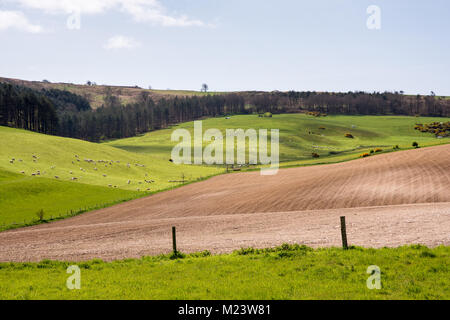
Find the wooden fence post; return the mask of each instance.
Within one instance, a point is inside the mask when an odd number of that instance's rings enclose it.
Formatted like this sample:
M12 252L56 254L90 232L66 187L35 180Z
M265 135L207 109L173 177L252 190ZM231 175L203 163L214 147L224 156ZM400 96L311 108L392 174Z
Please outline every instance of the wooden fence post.
M176 228L174 225L172 228L172 232L173 248L173 253L175 254L177 253L176 238Z
M346 230L346 225L345 216L341 216L340 218L341 224L341 229L342 241L342 245L344 249L348 249L347 237Z

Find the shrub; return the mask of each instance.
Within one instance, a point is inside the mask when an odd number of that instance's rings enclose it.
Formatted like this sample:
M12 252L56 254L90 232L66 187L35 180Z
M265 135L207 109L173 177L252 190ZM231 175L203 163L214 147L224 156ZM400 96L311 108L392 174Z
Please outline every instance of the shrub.
M317 153L312 153L312 157L314 158L318 158L321 156Z
M237 250L234 252L238 255L246 255L253 254L255 253L255 249L250 247L248 248L242 248L238 250Z
M364 153L360 155L360 157L365 158L365 157L369 157L370 156L369 153Z
M376 149L375 150L376 153L384 151L382 149L378 148Z
M45 213L43 209L40 209L40 210L36 212L36 215L38 219L38 221L43 221L44 219Z
M353 139L354 137L352 134L348 133L347 134L346 132L345 137Z
M370 154L373 154L375 152L372 148L372 150L370 150Z
M400 149L398 145L396 145L392 148L395 150L396 150Z
M318 128L321 130L325 130L326 128L322 126Z
M418 148L419 146L420 145L416 142L413 142L412 145L413 147Z

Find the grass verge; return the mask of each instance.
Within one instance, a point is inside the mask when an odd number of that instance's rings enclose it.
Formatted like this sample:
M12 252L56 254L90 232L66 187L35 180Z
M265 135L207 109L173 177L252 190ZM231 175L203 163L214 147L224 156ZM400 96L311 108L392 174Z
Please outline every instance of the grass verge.
M0 299L190 299L394 299L450 299L450 246L441 246L432 249L418 245L395 248L367 249L353 246L349 251L336 248L313 249L303 246L286 244L274 249L242 249L230 254L212 256L209 252L205 252L177 257L166 255L110 262L95 260L81 263L46 261L38 263L0 263ZM81 290L68 290L65 281L70 275L66 273L67 266L77 264L81 270ZM377 265L381 271L381 290L369 290L366 284L368 277L367 270L370 265Z

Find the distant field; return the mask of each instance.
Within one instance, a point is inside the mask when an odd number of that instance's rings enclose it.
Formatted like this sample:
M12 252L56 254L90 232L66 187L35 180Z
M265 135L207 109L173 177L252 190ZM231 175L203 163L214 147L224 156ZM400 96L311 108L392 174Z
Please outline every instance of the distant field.
M112 94L118 97L123 104L136 102L137 99L142 92L147 92L155 101L165 97L178 96L198 96L210 94L219 94L215 92L209 93L206 93L198 91L184 90L153 90L130 86L97 85L89 86L81 84L63 83L56 83L37 81L30 81L5 78L0 78L0 82L12 83L32 88L37 90L44 89L52 89L65 90L84 97L88 99L94 109L99 107L104 103L104 99L108 90L111 90Z
M220 129L225 137L225 130L242 128L265 129L280 129L280 161L283 162L282 166L297 165L306 165L322 163L338 162L356 158L362 153L375 148L380 148L384 151L392 151L393 146L397 145L402 149L412 148L412 142L417 141L422 147L450 142L450 138L438 139L432 134L418 132L413 126L417 123L428 123L436 121L450 121L450 118L423 118L399 116L330 116L318 118L302 114L284 114L275 115L271 118L260 118L256 115L233 116L230 120L223 117L203 120L203 131L212 128ZM171 135L174 129L188 129L193 136L193 122L177 125L172 128L148 133L142 136L113 141L106 144L128 151L146 154L151 154L162 159L167 158L176 142L171 142ZM320 158L312 159L312 152L320 154ZM346 138L345 133L353 134L354 139Z
M114 202L120 199L124 200L178 186L182 183L168 181L181 181L182 173L189 182L224 172L221 168L193 166L178 166L169 162L170 157L162 158L147 154L137 154L104 145L71 139L39 134L27 131L4 127L0 127L0 134L2 146L0 153L0 217L0 223L28 220L35 217L35 212L42 208L50 215L64 213L93 205Z
M200 299L338 299L450 299L450 247L442 246L432 249L421 246L413 246L396 248L370 249L354 248L346 251L336 248L321 249L313 250L307 247L284 245L278 248L262 250L245 249L226 255L210 256L207 252L191 255L182 259L171 260L169 256L145 257L141 259L130 259L108 263L97 260L79 263L43 261L39 263L0 263L0 299L190 299L195 300ZM66 281L70 275L66 273L66 267L76 263L81 269L81 290L67 290ZM370 265L379 266L381 273L381 289L368 290L367 285L369 275L367 270Z

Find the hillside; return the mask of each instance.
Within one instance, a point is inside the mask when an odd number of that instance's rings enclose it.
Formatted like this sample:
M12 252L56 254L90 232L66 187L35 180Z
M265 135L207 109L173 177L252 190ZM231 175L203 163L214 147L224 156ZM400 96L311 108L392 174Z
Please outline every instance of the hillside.
M414 141L418 142L420 146L441 144L450 142L450 138L438 139L431 133L423 133L414 129L416 123L427 123L435 121L449 121L450 118L433 118L394 116L328 116L319 118L304 114L282 114L267 118L263 118L253 115L232 116L231 118L220 117L202 120L203 132L211 128L216 128L220 130L225 138L225 129L270 129L280 129L280 160L283 166L334 162L338 162L357 158L362 153L379 148L384 150L382 152L393 151L393 147L397 145L402 149L411 148ZM188 122L163 130L154 131L138 137L116 140L105 144L136 153L150 154L163 158L167 158L176 142L171 142L170 137L174 129L188 129L193 137L193 122ZM316 153L321 157L313 160L312 153ZM345 137L346 133L352 134L352 139Z
M147 92L154 101L157 101L163 98L170 98L176 96L182 97L189 96L205 95L205 93L199 91L177 90L153 90L130 86L97 85L90 85L92 86L69 83L54 83L42 81L30 81L17 79L5 78L0 77L0 82L14 84L23 86L37 90L46 89L53 89L66 90L68 91L86 98L94 109L100 107L103 103L108 91L111 90L111 93L119 98L121 103L126 104L136 102L139 96L142 92Z
M185 252L209 250L213 252L227 252L244 247L268 247L287 243L299 243L315 247L336 246L340 244L339 225L339 216L346 215L348 220L348 233L351 244L369 247L395 246L420 243L430 246L449 245L450 162L450 145L439 146L380 155L348 162L330 165L284 169L274 176L262 176L257 172L224 175L145 198L136 200L50 224L15 230L0 233L0 261L39 261L43 259L74 260L87 260L95 258L110 260L170 252L170 227L176 225L179 231L179 249Z
M211 167L185 166L177 166L169 162L170 156L165 159L147 154L143 155L122 150L109 146L77 140L46 135L0 126L0 135L2 142L0 153L0 186L2 190L0 198L0 223L19 222L35 218L34 213L41 208L54 215L94 205L141 196L176 186L182 183L168 181L180 181L183 173L188 181L217 174L224 170ZM102 195L90 201L89 194ZM74 203L73 198L79 199ZM54 197L56 191L58 196Z

